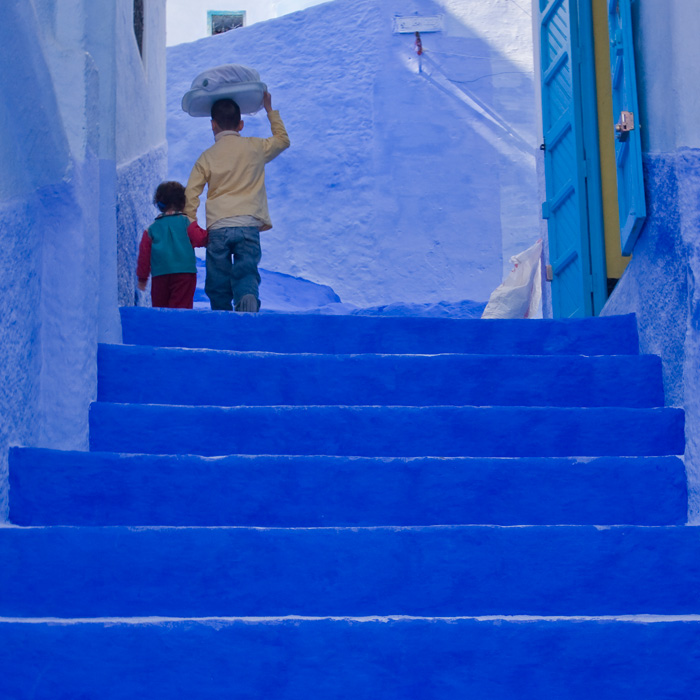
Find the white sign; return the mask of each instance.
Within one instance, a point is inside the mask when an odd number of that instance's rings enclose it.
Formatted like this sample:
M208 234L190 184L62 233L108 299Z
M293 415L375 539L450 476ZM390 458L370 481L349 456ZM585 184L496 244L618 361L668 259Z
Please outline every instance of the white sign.
M417 31L422 33L425 32L439 32L443 30L443 15L437 15L435 16L398 16L394 18L394 33L413 33Z

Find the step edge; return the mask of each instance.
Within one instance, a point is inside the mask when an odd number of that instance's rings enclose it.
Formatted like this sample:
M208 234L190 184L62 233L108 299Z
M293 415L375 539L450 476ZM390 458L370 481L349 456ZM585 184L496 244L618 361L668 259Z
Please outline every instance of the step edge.
M86 534L98 532L103 534L116 531L135 533L147 532L204 531L211 532L215 531L282 532L317 532L321 531L336 532L385 532L389 533L444 530L444 532L486 530L537 530L558 531L569 530L573 531L594 530L598 532L617 531L656 531L679 532L691 531L698 526L685 523L672 525L641 525L619 524L608 525L590 524L515 524L507 525L487 523L467 524L398 525L320 526L303 527L297 526L290 527L276 526L272 527L243 525L107 525L19 525L9 522L1 522L0 527L0 537L4 532L53 531L80 531Z
M452 623L462 621L512 623L551 622L612 622L638 624L674 623L700 623L700 614L669 615L646 613L642 614L590 616L584 615L556 616L516 615L462 616L445 617L441 616L380 615L358 616L303 616L299 615L277 616L218 616L196 617L143 616L135 617L97 617L75 618L51 617L0 617L0 624L45 624L58 625L97 624L115 624L132 625L187 622L204 624L213 623L250 623L254 624L294 622L341 622L364 623L410 622L415 621Z
M256 460L279 459L297 462L304 460L354 461L397 462L401 463L421 461L433 461L441 464L459 462L469 463L485 461L497 463L543 461L547 463L560 462L587 464L601 460L654 461L660 460L684 464L683 455L642 455L570 456L540 457L534 456L385 456L329 455L310 454L306 455L292 454L248 454L204 455L193 453L167 453L159 454L153 453L75 450L28 446L13 446L8 449L10 454L59 456L63 458L74 455L81 459L95 460L105 458L154 458L173 461L191 460L212 463L239 459L248 463Z
M133 407L137 409L149 408L184 409L212 409L228 411L278 409L299 410L312 409L335 410L340 409L354 411L364 409L396 409L418 411L437 409L446 409L454 411L465 409L511 411L517 410L536 411L647 411L685 413L685 408L673 406L630 407L626 406L554 406L504 405L497 404L485 405L470 405L433 404L424 406L393 404L281 404L224 406L213 404L199 405L120 402L95 400L90 403L90 408L108 406Z
M233 350L201 346L189 347L146 345L131 343L99 343L97 348L107 352L132 352L178 354L206 354L268 358L305 357L314 358L355 358L359 357L386 358L404 358L461 357L470 359L495 358L503 360L524 361L540 360L545 361L559 361L563 362L578 359L591 361L609 358L622 362L635 361L654 363L658 362L661 368L661 358L654 353L624 354L537 354L497 353L461 353L455 352L433 353L388 353L384 352L348 353L281 352L258 350Z

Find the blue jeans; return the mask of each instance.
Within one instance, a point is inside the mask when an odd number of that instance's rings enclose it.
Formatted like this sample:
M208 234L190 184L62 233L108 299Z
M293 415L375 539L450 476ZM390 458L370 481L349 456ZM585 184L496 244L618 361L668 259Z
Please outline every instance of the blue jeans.
M259 230L254 227L228 227L209 231L206 258L206 274L205 291L210 300L212 310L233 310L232 300L237 304L243 296L250 294L259 299L258 291L261 278L257 266L261 258Z

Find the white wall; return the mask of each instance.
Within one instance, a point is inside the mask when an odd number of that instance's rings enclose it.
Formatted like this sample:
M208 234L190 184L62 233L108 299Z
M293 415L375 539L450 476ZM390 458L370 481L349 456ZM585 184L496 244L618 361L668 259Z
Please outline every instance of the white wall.
M132 25L132 0L119 0L116 52L118 69L115 86L116 94L115 148L116 170L116 272L118 283L118 305L133 305L135 297L135 271L138 243L141 233L151 222L156 213L152 203L153 192L167 171L167 146L165 138L165 12L165 1L145 3L143 57L139 53Z
M0 30L0 93L3 152L0 164L0 214L4 222L2 267L3 289L0 298L0 364L3 368L0 405L0 520L6 513L7 445L14 443L74 446L87 444L87 404L95 389L95 350L98 332L99 264L99 203L98 128L93 109L98 100L97 68L80 46L89 24L83 0L45 0L35 6L33 2L13 3L6 9L6 22Z
M664 153L679 147L700 148L700 84L696 76L698 41L700 34L700 14L696 0L674 0L670 3L646 2L636 2L638 81L641 99L642 120L642 132L646 151Z
M163 29L165 22L164 0L160 2L145 2L143 57L139 52L133 28L132 0L118 0L116 50L118 68L116 80L116 159L120 163L132 160L152 149L154 145L162 145L165 140L165 85L164 78L166 67L165 40Z
M181 97L199 71L231 60L255 67L269 86L293 141L290 149L268 166L268 190L274 228L264 234L262 267L331 286L344 301L364 306L398 302L485 301L510 267L508 257L529 247L539 237L540 213L536 190L534 94L530 16L510 0L481 0L477 3L424 0L337 0L305 11L168 50L168 129L170 176L185 181L198 154L212 143L208 120L191 118L180 110ZM426 53L421 74L413 46L414 36L393 34L394 15L416 13L445 15L445 31L423 36ZM270 134L264 114L247 119L245 135Z
M0 33L0 213L3 223L3 254L0 258L0 440L0 521L7 515L7 449L14 444L80 449L87 448L89 403L96 395L96 352L98 339L119 339L117 257L118 244L117 203L122 198L129 203L142 181L118 184L119 160L136 152L147 159L163 148L164 0L150 1L149 30L155 57L146 64L124 61L117 48L119 43L133 38L132 0L84 0L25 0L7 5ZM127 147L117 147L118 113L120 124L138 124ZM116 84L142 82L142 100L128 100Z

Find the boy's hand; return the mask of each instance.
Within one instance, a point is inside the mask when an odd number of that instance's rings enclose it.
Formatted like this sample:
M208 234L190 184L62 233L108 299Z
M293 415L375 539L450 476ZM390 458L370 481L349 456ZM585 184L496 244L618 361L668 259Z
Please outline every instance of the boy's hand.
M147 284L147 280L140 280L140 278L137 282L137 286L139 290L143 292L146 291Z
M271 95L269 92L265 91L263 97L263 105L265 109L268 113L272 110L272 106Z

